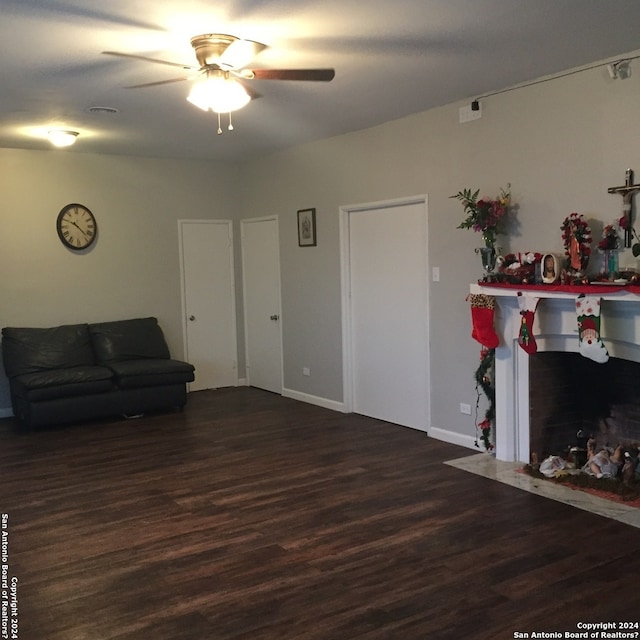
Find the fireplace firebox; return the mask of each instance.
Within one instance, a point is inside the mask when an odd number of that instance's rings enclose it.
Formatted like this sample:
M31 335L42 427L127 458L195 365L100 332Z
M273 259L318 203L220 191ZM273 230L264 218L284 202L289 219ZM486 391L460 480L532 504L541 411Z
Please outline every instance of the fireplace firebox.
M573 451L577 462L586 462L586 440L592 436L600 448L606 446L614 448L618 445L630 446L640 444L640 363L618 358L611 358L605 363L597 363L577 353L548 351L536 353L529 360L530 453L540 461L550 455L558 455L566 457Z

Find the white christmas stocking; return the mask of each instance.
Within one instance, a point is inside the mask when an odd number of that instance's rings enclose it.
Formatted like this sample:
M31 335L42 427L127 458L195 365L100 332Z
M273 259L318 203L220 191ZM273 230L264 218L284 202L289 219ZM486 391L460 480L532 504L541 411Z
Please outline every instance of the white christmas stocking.
M601 298L582 294L576 299L576 308L579 336L579 350L580 354L598 363L604 363L608 361L609 355L607 350L600 336L600 328Z

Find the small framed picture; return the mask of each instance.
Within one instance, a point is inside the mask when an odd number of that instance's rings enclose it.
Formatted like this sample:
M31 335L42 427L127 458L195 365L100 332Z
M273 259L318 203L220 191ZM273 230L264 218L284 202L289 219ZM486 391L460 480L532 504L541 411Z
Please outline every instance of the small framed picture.
M544 254L542 261L542 282L548 284L555 283L558 279L560 274L559 271L559 266L557 257L553 254Z
M312 246L316 246L316 211L314 207L309 209L300 210L297 212L298 228L298 243L300 247Z

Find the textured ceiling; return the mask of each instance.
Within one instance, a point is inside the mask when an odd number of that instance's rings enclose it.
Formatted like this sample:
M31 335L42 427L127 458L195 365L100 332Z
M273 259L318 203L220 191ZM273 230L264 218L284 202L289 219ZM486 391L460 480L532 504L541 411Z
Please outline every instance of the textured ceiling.
M272 0L109 0L0 0L0 147L50 149L41 133L56 125L81 132L76 146L64 151L210 159L243 160L316 139L361 129L447 103L489 93L509 86L640 49L640 1L634 0ZM217 116L200 111L185 100L190 81L140 89L125 89L127 85L164 80L182 75L182 69L101 54L107 49L196 65L189 41L193 35L225 32L268 44L250 66L257 68L335 67L337 77L330 83L253 80L250 86L262 96L234 115L234 131L217 135ZM115 107L117 114L91 113L89 107Z

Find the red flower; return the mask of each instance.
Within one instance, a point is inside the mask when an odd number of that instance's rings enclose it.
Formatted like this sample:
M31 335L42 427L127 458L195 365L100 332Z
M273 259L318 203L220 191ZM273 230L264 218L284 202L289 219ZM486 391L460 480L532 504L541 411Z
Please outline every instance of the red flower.
M479 190L472 192L469 188L449 197L459 199L463 206L466 217L457 228L472 229L477 232L481 232L494 240L496 235L502 232L502 227L509 211L510 201L510 185L505 189L501 189L500 195L494 199L487 197L477 199Z
M618 249L620 245L616 223L605 225L603 229L602 238L598 243L598 249L605 251ZM619 223L624 219L626 222L626 218L622 217L617 223L621 228L625 228Z

